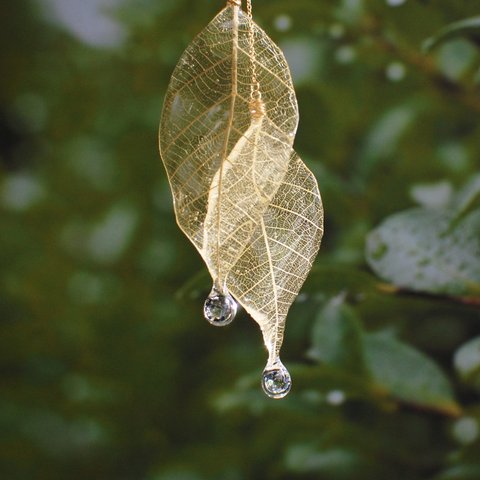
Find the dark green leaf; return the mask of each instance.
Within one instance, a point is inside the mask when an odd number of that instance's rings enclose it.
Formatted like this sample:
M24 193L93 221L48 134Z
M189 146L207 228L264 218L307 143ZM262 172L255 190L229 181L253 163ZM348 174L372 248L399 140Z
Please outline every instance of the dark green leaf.
M354 295L365 294L366 292L375 293L377 290L377 282L375 278L371 273L360 270L356 267L350 265L338 264L326 264L319 261L313 267L309 277L306 282L304 288L305 292L324 292L328 295L337 295L342 292L347 292L348 295Z
M324 363L344 369L350 372L365 373L361 325L355 313L349 306L345 304L342 295L331 300L318 314L314 326L312 334L312 346L308 353L309 357Z
M415 103L407 104L402 104L386 112L374 123L365 140L363 147L360 152L360 158L358 175L363 179L368 178L373 171L378 168L378 164L391 158L397 148L400 141L407 131L413 124L418 113L419 108Z
M394 398L423 408L427 408L455 415L459 413L459 408L453 397L452 390L447 378L435 363L424 354L397 340L383 335L373 334L367 334L364 340L365 354L368 368L376 384Z
M329 476L329 478L351 478L360 461L358 454L349 450L337 448L333 449L327 449L320 447L316 448L315 446L308 444L294 445L290 447L286 454L286 464L291 471L300 473L317 472L321 472Z
M463 188L456 195L452 203L457 217L456 222L462 219L469 213L480 206L480 173L471 178Z
M480 465L471 465L467 464L465 465L461 465L454 467L450 468L434 478L434 480L478 480L480 477Z
M476 17L467 18L450 24L443 28L434 35L425 40L422 45L423 51L427 52L436 46L448 39L460 36L467 37L473 34L480 34L480 16L474 16Z

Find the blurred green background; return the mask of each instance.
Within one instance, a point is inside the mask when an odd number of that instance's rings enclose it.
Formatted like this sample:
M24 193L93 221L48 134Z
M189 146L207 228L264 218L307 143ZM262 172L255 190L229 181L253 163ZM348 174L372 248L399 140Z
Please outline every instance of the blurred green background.
M202 304L211 284L198 254L176 227L169 188L157 150L157 128L168 79L183 49L225 3L221 0L14 0L0 5L0 131L0 479L222 480L262 479L480 480L480 2L476 0L254 0L255 19L283 49L292 69L302 115L295 147L318 178L326 211L326 231L320 255L288 319L282 358L293 375L293 390L285 400L273 401L264 396L258 383L266 358L257 326L243 311L227 329L214 329L201 317Z

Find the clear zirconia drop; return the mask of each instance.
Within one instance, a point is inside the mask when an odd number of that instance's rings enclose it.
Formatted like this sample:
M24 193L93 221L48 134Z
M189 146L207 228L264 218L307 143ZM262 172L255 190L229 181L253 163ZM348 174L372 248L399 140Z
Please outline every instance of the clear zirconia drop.
M231 294L223 294L214 287L207 298L204 304L204 316L208 322L215 326L225 326L231 323L235 317L237 310L237 305Z
M286 396L289 392L292 385L291 376L286 368L279 359L271 365L267 365L262 375L262 387L264 392L271 398L276 399L280 399Z

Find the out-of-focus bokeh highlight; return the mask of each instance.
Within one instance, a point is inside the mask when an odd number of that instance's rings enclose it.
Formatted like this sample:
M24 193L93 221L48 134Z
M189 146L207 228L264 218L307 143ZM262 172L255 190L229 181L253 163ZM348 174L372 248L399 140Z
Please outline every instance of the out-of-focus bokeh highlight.
M266 356L256 324L243 311L229 328L213 329L202 317L202 304L211 284L200 257L175 225L169 186L157 151L157 131L163 98L173 69L185 46L225 4L220 0L14 0L0 5L0 478L7 480L291 480L478 480L480 476L480 292L479 205L480 179L480 2L447 0L254 0L254 18L283 49L291 67L302 117L295 146L319 181L326 212L325 239L312 273L288 318L283 356L295 382L289 397L277 402L264 397L259 382ZM439 230L445 219L453 219L451 229Z

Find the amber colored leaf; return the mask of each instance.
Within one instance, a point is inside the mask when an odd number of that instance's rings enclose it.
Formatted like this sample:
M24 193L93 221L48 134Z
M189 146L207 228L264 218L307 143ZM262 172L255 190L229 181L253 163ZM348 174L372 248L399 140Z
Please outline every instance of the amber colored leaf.
M236 5L227 5L193 41L182 56L172 76L165 101L160 128L160 149L173 193L177 222L201 254L213 279L215 288L226 294L229 290L260 325L269 354L269 365L279 367L278 357L283 338L286 315L309 271L320 244L323 228L323 211L315 178L292 149L298 118L297 103L288 67L281 51L257 25Z
M316 180L295 152L292 152L288 170L283 183L266 211L247 248L231 272L227 280L229 289L247 311L260 325L269 354L269 363L274 363L279 355L287 313L305 280L320 246L323 230L323 210Z
M236 252L241 252L248 242L254 227L246 221L247 216L259 218L280 185L282 175L286 169L298 122L297 103L288 67L281 51L255 23L236 6L226 6L192 42L181 57L170 82L163 109L159 139L161 155L167 171L174 198L177 222L202 255L214 279L222 285L237 256L228 254L232 243ZM264 111L257 119L252 112L252 63L256 64L256 73ZM260 169L267 164L265 153L271 150L270 157L275 159L275 166L262 174ZM239 210L230 208L234 195L238 207L248 204L252 210L236 216ZM254 33L254 58L250 52L249 29ZM264 178L271 174L270 180L252 185L256 180Z

